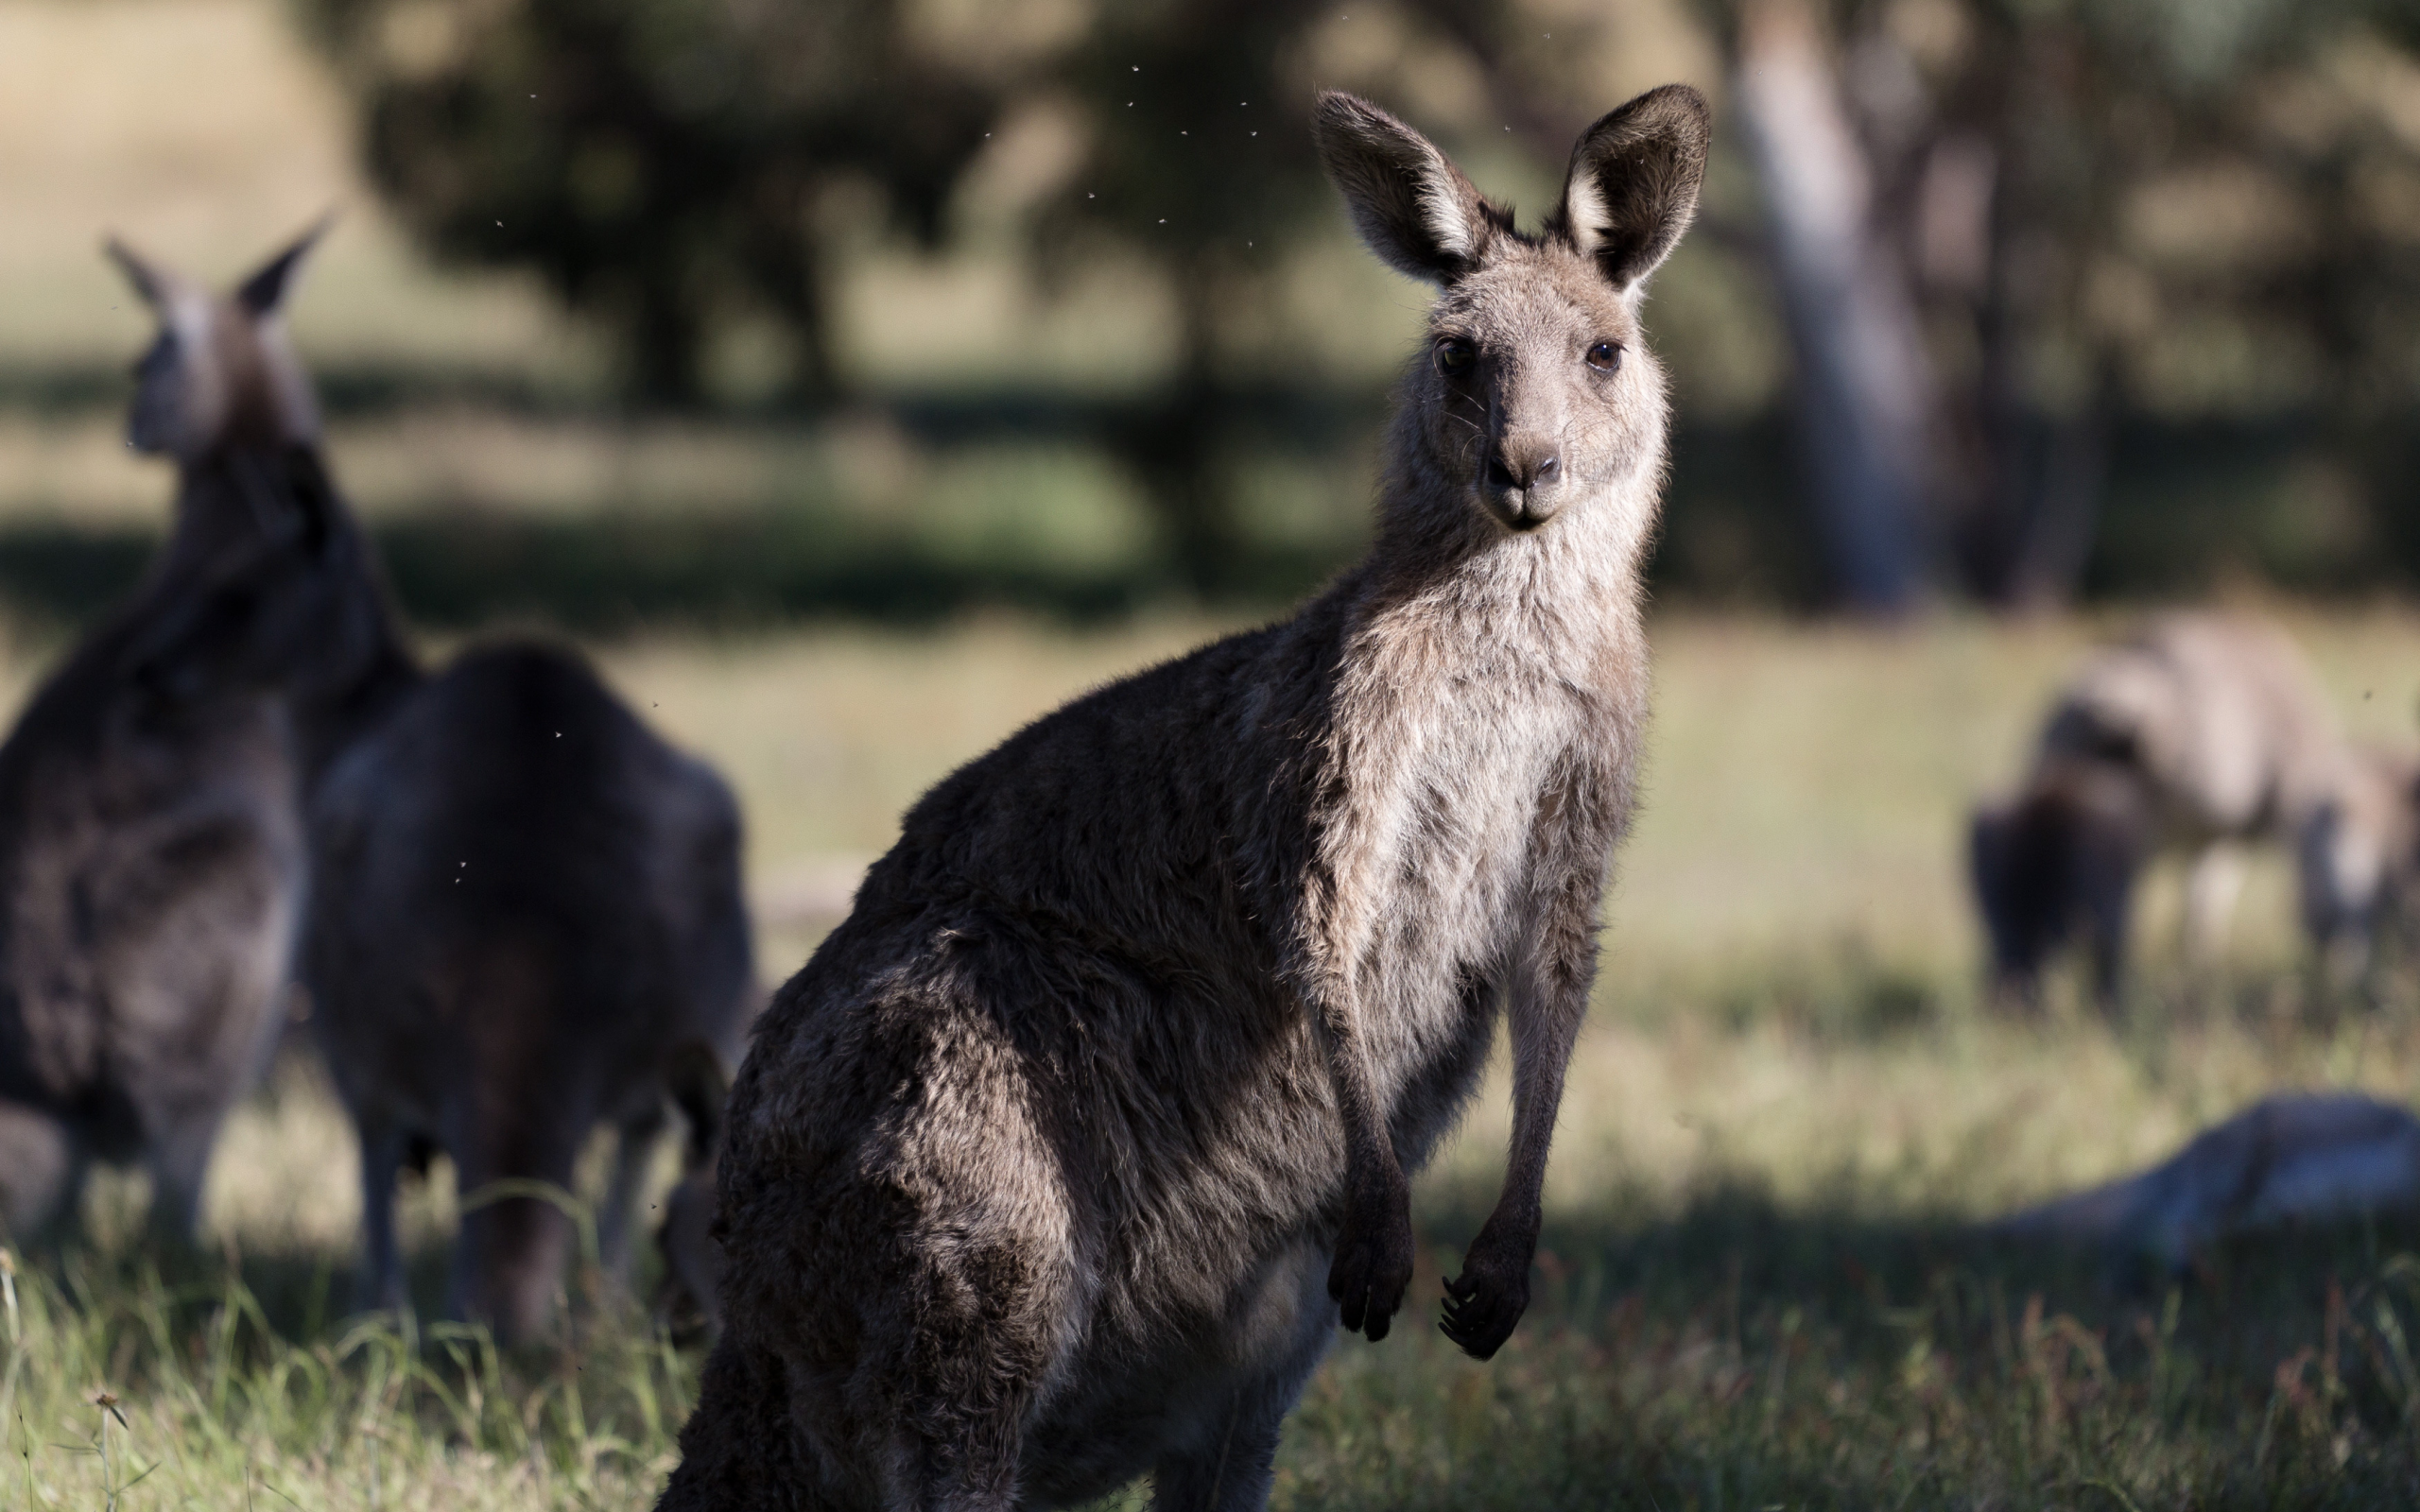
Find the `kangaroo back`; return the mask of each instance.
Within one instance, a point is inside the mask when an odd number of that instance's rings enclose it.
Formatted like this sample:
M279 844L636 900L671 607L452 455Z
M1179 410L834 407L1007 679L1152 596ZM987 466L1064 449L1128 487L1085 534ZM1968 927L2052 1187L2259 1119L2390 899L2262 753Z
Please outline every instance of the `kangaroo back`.
M570 1228L556 1205L518 1189L531 1182L568 1188L579 1151L599 1121L621 1130L622 1162L599 1230L617 1263L645 1157L665 1116L667 1056L691 1040L734 1053L753 971L739 878L739 818L727 789L708 769L656 738L577 657L552 647L515 644L469 651L337 760L313 800L316 902L307 955L320 1040L368 1149L388 1152L364 1196L371 1225L372 1302L400 1300L389 1215L393 1165L415 1139L445 1148L466 1193L494 1187L495 1200L472 1207L456 1254L455 1305L518 1339L544 1327L567 1251Z

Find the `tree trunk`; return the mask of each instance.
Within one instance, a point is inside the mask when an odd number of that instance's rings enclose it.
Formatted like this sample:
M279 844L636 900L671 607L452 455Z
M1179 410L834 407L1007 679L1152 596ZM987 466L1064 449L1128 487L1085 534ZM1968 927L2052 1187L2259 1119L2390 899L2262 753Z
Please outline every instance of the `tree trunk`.
M1737 97L1767 203L1777 279L1796 356L1798 400L1812 500L1843 600L1861 611L1895 616L1918 608L1927 594L1930 553L1925 524L1933 480L1934 385L1911 293L1900 261L1872 230L1870 174L1812 14L1802 0L1758 0L1741 14Z

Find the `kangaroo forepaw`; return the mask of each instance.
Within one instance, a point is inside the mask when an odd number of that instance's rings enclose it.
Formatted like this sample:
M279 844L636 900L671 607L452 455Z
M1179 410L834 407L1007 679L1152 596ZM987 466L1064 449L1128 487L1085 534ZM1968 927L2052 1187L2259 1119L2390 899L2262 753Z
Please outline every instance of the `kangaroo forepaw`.
M1440 1325L1442 1332L1466 1353L1480 1361L1490 1360L1508 1340L1528 1305L1530 1294L1528 1247L1489 1246L1484 1236L1466 1256L1462 1275L1445 1282L1446 1297Z
M1387 1336L1392 1316L1401 1307L1413 1271L1414 1245L1407 1199L1397 1199L1347 1212L1328 1280L1329 1295L1340 1304L1341 1324L1346 1332L1362 1332L1373 1343Z

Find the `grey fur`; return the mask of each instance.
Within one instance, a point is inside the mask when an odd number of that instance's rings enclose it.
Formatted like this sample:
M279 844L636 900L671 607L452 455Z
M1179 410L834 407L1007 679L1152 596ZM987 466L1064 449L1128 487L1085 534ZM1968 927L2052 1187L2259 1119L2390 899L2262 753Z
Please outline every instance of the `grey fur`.
M278 310L304 240L271 261L281 272L251 300L216 298L113 243L111 251L160 316L163 332L143 363L130 423L135 439L172 453L181 472L171 538L141 588L38 689L0 753L0 1215L21 1240L73 1206L88 1161L142 1162L153 1177L153 1226L164 1238L192 1239L212 1146L226 1112L258 1076L285 1016L286 971L305 882L296 749L286 703L268 690L222 675L221 644L195 615L246 557L303 528L291 494L315 477L316 414L287 403L295 371Z
M2004 1237L2099 1248L2118 1282L2159 1281L2182 1274L2199 1250L2228 1237L2298 1224L2320 1224L2420 1209L2420 1122L2405 1108L2351 1093L2274 1096L2200 1134L2174 1157L2155 1167L2002 1219L1992 1229Z
M695 1041L677 1048L667 1059L666 1081L671 1099L687 1125L681 1179L666 1195L656 1236L666 1270L656 1310L678 1334L701 1333L709 1339L719 1333L720 1316L717 1295L723 1265L720 1244L714 1231L714 1212L729 1075L722 1055L712 1045Z
M2223 614L2162 615L2086 659L2046 719L2026 787L2013 802L1981 806L1974 816L1970 855L1978 902L1992 940L1994 982L2003 994L2031 998L2047 959L2080 932L2092 941L2098 988L2108 1002L2119 991L2132 886L2142 867L2160 854L2179 854L2189 863L2187 949L2199 956L2216 948L2239 874L2235 848L2248 842L2294 842L2347 781L2347 752L2306 663L2289 640L2271 626Z
M698 1042L734 1058L754 993L750 930L740 885L741 820L729 790L707 766L657 738L574 653L528 643L475 649L431 678L403 645L372 549L307 450L272 496L301 523L246 552L151 625L147 637L186 677L275 693L290 710L304 798L284 792L290 828L298 801L308 820L311 894L301 962L319 1041L361 1135L365 1196L365 1300L400 1306L403 1280L392 1219L398 1167L441 1149L453 1157L466 1197L499 1180L570 1188L575 1157L599 1121L621 1134L616 1172L598 1227L604 1260L621 1269L633 1201L664 1117L676 1048ZM550 1201L523 1193L472 1207L457 1247L450 1304L518 1340L542 1328L561 1281L572 1225Z
M1287 622L1218 643L1066 706L943 782L917 804L844 920L768 1009L732 1091L720 1175L724 1321L665 1508L1035 1507L1081 1502L1150 1471L1161 1508L1253 1508L1266 1501L1278 1429L1337 1326L1387 1334L1413 1268L1407 1181L1466 1106L1501 1011L1513 1047L1514 1136L1502 1196L1448 1287L1444 1330L1481 1359L1502 1345L1525 1308L1551 1125L1595 968L1597 909L1612 850L1627 825L1649 684L1637 572L1656 514L1667 432L1663 375L1638 332L1636 297L1559 230L1523 237L1409 129L1364 103L1331 94L1319 106L1321 149L1374 250L1442 283L1427 344L1400 387L1372 554ZM1624 246L1667 247L1692 213L1696 180L1665 178L1662 195L1607 194ZM1702 162L1704 102L1675 86L1611 116L1657 122L1658 161Z
M2355 746L2344 754L2336 782L2301 825L2295 839L2299 897L2304 926L2327 972L2340 983L2357 982L2372 971L2384 941L2409 942L2420 896L2420 759L2408 749Z
M655 737L576 656L523 644L475 650L406 696L342 752L315 789L311 809L314 892L305 958L320 1041L362 1140L367 1301L395 1307L405 1301L393 1218L394 1183L410 1149L424 1142L450 1153L466 1197L496 1182L539 1182L568 1191L580 1147L599 1121L619 1131L616 1168L597 1228L608 1270L623 1269L632 1204L666 1113L667 1052L697 1040L735 1054L752 999L751 940L740 886L740 815L712 769ZM466 1211L454 1262L450 1306L518 1341L544 1328L571 1250L572 1224L554 1204L525 1193Z

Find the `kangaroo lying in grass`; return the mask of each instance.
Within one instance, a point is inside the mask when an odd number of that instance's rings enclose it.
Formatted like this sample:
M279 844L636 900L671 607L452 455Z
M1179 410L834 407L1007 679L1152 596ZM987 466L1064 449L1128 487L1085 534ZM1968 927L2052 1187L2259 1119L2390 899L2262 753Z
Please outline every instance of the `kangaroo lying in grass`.
M2134 884L2145 864L2173 853L2188 862L2186 939L2188 954L2206 956L2221 935L2242 873L2237 847L2247 842L2290 842L2311 863L2370 844L2377 805L2338 807L2338 835L2311 850L2303 834L2332 802L2360 790L2359 775L2304 661L2285 635L2262 624L2208 613L2161 615L2087 660L2064 691L2044 725L2028 784L2014 801L1979 808L1972 821L1970 853L1975 888L1991 941L1995 986L2002 994L2031 999L2048 959L2078 935L2088 940L2098 992L2113 1004L2120 987ZM2357 910L2345 889L2359 880L2347 870L2345 885L2308 893L2311 917L2342 925Z
M1526 1307L1551 1126L1594 971L1599 898L1630 811L1648 684L1638 567L1656 516L1667 429L1664 380L1638 324L1642 287L1692 218L1708 137L1703 99L1678 85L1639 96L1587 130L1545 228L1524 234L1421 135L1353 96L1321 98L1317 141L1365 242L1392 267L1440 285L1425 343L1398 389L1372 553L1288 621L1218 643L1063 707L944 781L915 806L842 922L769 1007L731 1091L720 1173L724 1316L665 1508L1021 1507L1082 1503L1150 1471L1160 1508L1255 1508L1266 1501L1280 1425L1337 1328L1386 1336L1414 1267L1408 1183L1471 1095L1500 1015L1513 1048L1514 1132L1502 1196L1447 1287L1443 1331L1478 1359L1496 1352Z
M2420 1122L2406 1108L2353 1093L2274 1096L2200 1134L2173 1158L2152 1169L2016 1214L1992 1226L2000 1236L2099 1248L2120 1283L2164 1280L2183 1274L2197 1251L2222 1239L2287 1226L2338 1223L2371 1213L2408 1212L2420 1208Z
M217 591L230 564L272 541L303 532L324 489L314 456L319 420L285 336L282 310L307 235L220 299L113 243L110 250L161 322L140 368L128 435L134 449L173 457L180 475L171 537L141 587L38 688L0 753L0 1217L21 1241L75 1204L88 1161L141 1162L151 1176L153 1228L164 1239L191 1240L214 1143L226 1113L260 1074L285 1018L286 971L305 889L298 751L287 701L273 691L215 675L213 644L186 642L195 606Z

